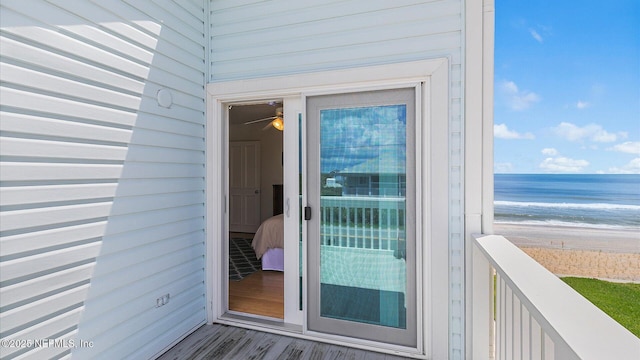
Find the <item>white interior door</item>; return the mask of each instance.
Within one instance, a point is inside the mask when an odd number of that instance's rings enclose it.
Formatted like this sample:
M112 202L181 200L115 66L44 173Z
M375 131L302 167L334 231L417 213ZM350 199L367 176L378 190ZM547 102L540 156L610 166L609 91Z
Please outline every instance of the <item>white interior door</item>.
M229 217L229 226L231 232L240 232L255 233L260 224L260 142L256 141L248 141L246 142L230 142L229 149L229 187L230 194L229 202L230 206Z

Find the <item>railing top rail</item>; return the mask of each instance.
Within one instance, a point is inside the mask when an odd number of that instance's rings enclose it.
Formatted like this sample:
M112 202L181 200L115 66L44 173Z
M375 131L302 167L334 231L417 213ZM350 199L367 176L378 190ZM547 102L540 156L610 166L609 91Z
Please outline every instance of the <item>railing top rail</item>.
M359 208L368 208L391 209L404 209L405 203L405 198L389 197L376 197L354 196L321 196L322 206L327 207L336 207Z
M386 197L378 196L321 196L322 201L323 200L349 201L367 201L390 202L404 202L406 197L400 197L384 196Z
M500 275L528 308L548 333L557 335L561 341L565 343L580 359L640 359L640 340L627 330L591 303L505 238L497 235L474 235L474 243Z

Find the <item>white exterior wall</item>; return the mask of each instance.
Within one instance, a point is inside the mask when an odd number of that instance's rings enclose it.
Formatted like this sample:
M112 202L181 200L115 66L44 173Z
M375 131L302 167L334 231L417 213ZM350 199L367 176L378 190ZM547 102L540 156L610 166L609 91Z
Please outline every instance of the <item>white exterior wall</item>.
M450 89L449 151L441 154L449 158L449 239L433 239L449 243L449 274L440 274L450 279L449 308L449 358L458 359L464 357L464 237L463 126L462 115L464 106L462 90L463 78L462 72L464 16L464 3L460 0L443 0L439 1L411 0L388 1L382 0L359 0L337 1L315 0L301 1L211 0L211 59L210 80L214 82L310 72L445 57L450 59Z
M2 0L0 50L2 157L1 177L0 338L5 339L69 339L91 341L92 348L49 347L27 348L2 348L1 358L32 358L69 357L110 359L151 357L205 320L204 251L205 153L204 146L205 21L204 1L135 0L43 1ZM158 90L167 88L172 96L171 107L160 107L156 98ZM157 308L157 298L170 293L168 304Z

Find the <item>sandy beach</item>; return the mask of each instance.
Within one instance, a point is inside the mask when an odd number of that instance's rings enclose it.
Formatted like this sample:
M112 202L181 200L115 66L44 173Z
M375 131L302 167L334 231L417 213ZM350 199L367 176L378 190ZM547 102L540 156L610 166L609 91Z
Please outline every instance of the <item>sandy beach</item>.
M508 239L553 273L559 276L572 276L596 278L617 281L627 281L640 283L640 235L637 231L553 226L494 224L494 233L503 236Z

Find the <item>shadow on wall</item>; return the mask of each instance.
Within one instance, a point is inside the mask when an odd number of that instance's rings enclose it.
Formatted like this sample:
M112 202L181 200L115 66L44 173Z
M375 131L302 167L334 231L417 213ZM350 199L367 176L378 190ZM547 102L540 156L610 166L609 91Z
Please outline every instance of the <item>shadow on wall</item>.
M204 122L204 47L190 39L199 38L180 32L176 19L166 12L152 11L154 17L136 21L137 31L154 37L155 46L152 50L140 45L142 51L151 50L147 71L137 109L131 109L136 119L130 127L131 135L102 241L100 252L95 259L95 266L77 333L78 339L91 339L95 347L74 349L73 355L83 357L112 354L114 358L132 356L138 358L152 357L173 341L205 321L204 226L205 157ZM197 53L192 58L170 58L176 51Z
M92 345L84 347L65 346L2 349L2 359L26 355L49 358L66 356L118 358L148 358L205 320L204 279L204 92L204 10L170 1L162 6L143 0L134 2L112 1L107 5L88 2L2 1L2 61L3 155L2 188L2 305L1 335L3 339L57 339Z

